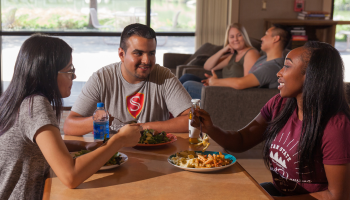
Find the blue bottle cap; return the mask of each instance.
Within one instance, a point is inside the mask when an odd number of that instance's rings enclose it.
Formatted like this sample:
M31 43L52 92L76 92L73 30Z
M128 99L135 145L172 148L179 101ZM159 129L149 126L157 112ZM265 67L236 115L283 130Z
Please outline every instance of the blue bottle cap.
M98 104L97 102L97 107L104 107L104 103L103 102L99 102Z

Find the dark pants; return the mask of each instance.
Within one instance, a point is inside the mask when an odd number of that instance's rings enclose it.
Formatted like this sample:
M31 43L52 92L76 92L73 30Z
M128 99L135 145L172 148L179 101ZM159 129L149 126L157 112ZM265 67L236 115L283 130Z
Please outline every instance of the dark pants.
M279 192L273 184L274 183L268 182L263 182L265 183L261 183L260 186L262 186L265 190L266 191L272 196L285 196Z
M190 95L192 99L201 99L201 93L203 85L201 82L202 79L194 75L190 74L185 74L179 78L180 81L183 85L184 87Z

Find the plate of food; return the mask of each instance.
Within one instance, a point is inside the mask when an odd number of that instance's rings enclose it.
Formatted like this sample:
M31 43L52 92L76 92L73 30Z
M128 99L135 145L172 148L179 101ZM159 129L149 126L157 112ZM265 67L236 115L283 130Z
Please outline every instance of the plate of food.
M111 159L106 162L99 170L106 170L118 167L122 165L128 161L128 157L125 154L118 152L112 156ZM73 158L76 158L80 156L88 153L92 151L89 150L83 150L76 152L72 152Z
M151 129L147 129L143 131L142 130L140 140L138 144L135 146L157 146L169 144L176 141L177 139L178 138L174 135L169 133L165 133L164 131L158 134L153 130Z
M221 170L227 168L231 166L236 162L236 158L229 154L219 152L209 151L201 152L203 151L183 151L172 155L168 158L168 162L172 165L181 169L189 171L198 172L209 172Z

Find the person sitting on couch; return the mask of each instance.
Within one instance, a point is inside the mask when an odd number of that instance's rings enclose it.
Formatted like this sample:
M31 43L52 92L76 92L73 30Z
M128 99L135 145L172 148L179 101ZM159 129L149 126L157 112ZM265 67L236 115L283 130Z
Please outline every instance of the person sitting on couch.
M248 74L251 68L260 56L259 52L253 48L248 35L245 29L241 24L236 23L228 26L226 31L224 47L212 56L208 58L204 65L204 69L209 70L218 70L222 69L224 78L233 77L242 77ZM185 74L179 79L182 84L187 81L193 80L194 81L200 82L204 79L191 74Z
M265 34L261 39L262 41L261 46L261 50L267 54L258 59L252 67L247 75L243 77L218 78L215 73L215 69L211 69L212 75L204 74L208 78L200 81L203 83L196 81L187 81L183 84L187 91L188 91L192 98L201 98L201 91L203 86L222 86L231 87L235 89L244 89L253 87L268 88L277 88L278 84L276 74L283 66L283 52L289 42L291 35L283 26L275 25L268 29ZM210 62L209 60L206 62Z

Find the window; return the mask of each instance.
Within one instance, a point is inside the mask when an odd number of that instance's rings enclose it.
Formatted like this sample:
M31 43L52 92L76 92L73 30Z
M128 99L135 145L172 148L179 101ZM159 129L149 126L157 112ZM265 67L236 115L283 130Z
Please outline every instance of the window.
M168 31L177 32L195 32L195 21L196 11L195 7L196 5L196 1L181 1L177 2L165 0L153 0L151 4L151 27L157 32L170 32Z
M89 27L89 17L91 4L90 0L1 0L2 31L0 33L2 44L1 52L2 54L1 78L2 92L6 89L13 75L13 71L18 52L23 42L32 34L36 32L41 32L54 35L66 41L73 49L73 62L76 69L77 78L73 83L72 92L70 97L64 100L64 106L72 106L83 86L92 74L100 68L109 64L120 61L118 54L120 35L124 27L131 23L136 23L148 24L156 31L158 44L156 55L156 63L163 65L163 54L168 52L185 53L193 53L195 49L194 33L195 29L195 1L135 0L95 0L97 11L98 24L102 27L93 26L92 21ZM174 18L174 14L177 15L176 20L176 26L172 24Z
M340 53L344 63L344 81L346 82L350 82L350 0L334 0L333 20L339 21L337 26L336 29L336 38L335 47Z

